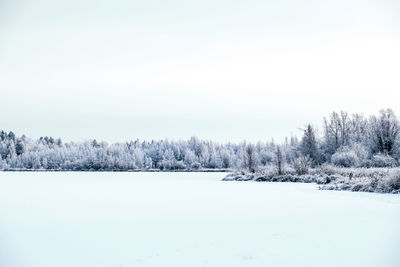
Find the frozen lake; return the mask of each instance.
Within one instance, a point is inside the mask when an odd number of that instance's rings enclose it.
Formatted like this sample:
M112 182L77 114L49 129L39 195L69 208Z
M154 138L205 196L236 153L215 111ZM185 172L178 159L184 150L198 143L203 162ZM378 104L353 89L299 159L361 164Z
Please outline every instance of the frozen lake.
M339 267L400 266L400 195L393 195L329 191L319 191L314 184L235 182L221 182L226 173L10 173L0 172L0 267L44 267L169 266L173 267L202 266L228 267L241 266L273 266Z

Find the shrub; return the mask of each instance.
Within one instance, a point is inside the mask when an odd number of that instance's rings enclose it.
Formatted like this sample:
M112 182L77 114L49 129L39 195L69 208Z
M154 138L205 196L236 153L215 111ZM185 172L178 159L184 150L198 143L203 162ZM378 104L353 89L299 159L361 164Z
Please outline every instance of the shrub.
M347 150L345 151L339 151L332 155L332 156L331 160L333 164L337 166L348 167L353 167L358 165L359 163L359 159L357 155L354 151Z
M201 166L201 164L197 162L193 162L195 163L192 163L191 167L192 169L196 169L196 170L200 168Z
M358 183L354 185L351 187L352 192L353 191L357 191L355 192L360 191L365 187L365 184L363 183Z
M271 165L273 164L269 164L263 167L260 167L259 173L262 175L270 178L277 174L275 167L275 166Z
M337 173L337 169L339 169L339 168L329 164L325 163L312 170L311 171L312 174L316 174L317 175L321 174L332 175L336 173Z
M308 156L303 156L298 158L293 161L293 166L295 170L298 175L303 175L308 173L310 166L311 168L312 161L310 157Z
M357 155L358 159L358 165L359 167L363 166L368 167L369 165L370 167L368 157L369 159L369 154L367 148L363 145L359 143L356 143L352 145L351 150Z
M162 162L161 160L160 166L159 166L161 170L180 170L185 169L186 166L185 165L183 162L184 161L167 160L163 160Z
M394 159L389 155L379 154L377 154L373 156L372 161L372 165L375 167L394 167L396 164L396 160Z
M394 190L400 190L400 170L398 169L390 171L386 182L386 185L389 189Z

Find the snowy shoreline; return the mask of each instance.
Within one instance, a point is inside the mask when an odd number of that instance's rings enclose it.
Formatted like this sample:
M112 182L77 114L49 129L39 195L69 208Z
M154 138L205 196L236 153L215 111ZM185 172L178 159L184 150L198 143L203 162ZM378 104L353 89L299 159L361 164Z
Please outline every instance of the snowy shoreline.
M224 181L243 181L266 182L284 182L307 183L315 183L319 185L319 190L335 190L342 191L365 192L383 193L400 194L400 169L398 168L385 169L375 168L333 168L335 167L315 169L308 174L297 175L299 174L290 173L279 175L273 173L261 172L252 173L240 172L231 173L222 179Z

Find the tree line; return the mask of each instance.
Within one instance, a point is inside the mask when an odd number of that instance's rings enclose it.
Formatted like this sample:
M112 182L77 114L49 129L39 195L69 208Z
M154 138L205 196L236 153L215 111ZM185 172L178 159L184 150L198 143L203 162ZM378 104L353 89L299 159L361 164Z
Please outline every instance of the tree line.
M36 140L29 138L24 135L18 137L12 132L0 131L0 170L54 170L77 171L120 171L157 169L162 170L235 169L245 169L252 172L274 165L280 174L287 168L295 169L297 173L304 173L309 168L324 164L332 164L343 167L393 167L399 165L400 153L400 129L399 122L391 109L380 110L378 115L367 117L361 114L349 114L343 111L339 112L332 112L329 117L324 118L322 130L307 124L302 131L302 135L299 140L295 135L285 139L284 143L278 144L273 141L253 143L244 142L237 144L231 143L221 144L192 137L188 140L174 141L169 140L151 141L133 141L110 144L93 140L82 142L67 142L51 137L41 137Z

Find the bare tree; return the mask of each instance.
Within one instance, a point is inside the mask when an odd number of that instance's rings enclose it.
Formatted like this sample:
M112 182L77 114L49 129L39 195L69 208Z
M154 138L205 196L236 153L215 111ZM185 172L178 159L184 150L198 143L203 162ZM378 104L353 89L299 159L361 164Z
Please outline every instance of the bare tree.
M308 156L303 156L299 157L293 161L293 166L296 171L297 174L299 175L303 175L308 173L310 166L311 168L312 161L310 157Z
M350 140L354 143L362 143L366 140L367 136L368 124L368 120L364 118L363 114L359 114L355 113L357 114L352 114L352 116L350 122Z
M336 112L332 112L329 121L324 117L325 133L325 140L331 154L335 152L339 147L349 145L350 140L351 126L350 120L347 112L340 111L340 114Z
M371 146L372 152L377 153L375 152L392 155L394 151L396 141L398 136L400 132L400 128L399 123L394 113L391 109L380 110L380 115L378 118L374 116L371 117L370 122Z
M275 156L275 161L277 169L278 175L282 175L283 173L283 164L284 158L282 152L281 147L278 145L276 149Z
M256 149L254 145L253 144L249 144L245 147L244 152L244 160L243 158L244 163L244 167L249 170L249 171L254 173L257 167L258 163L258 159Z

